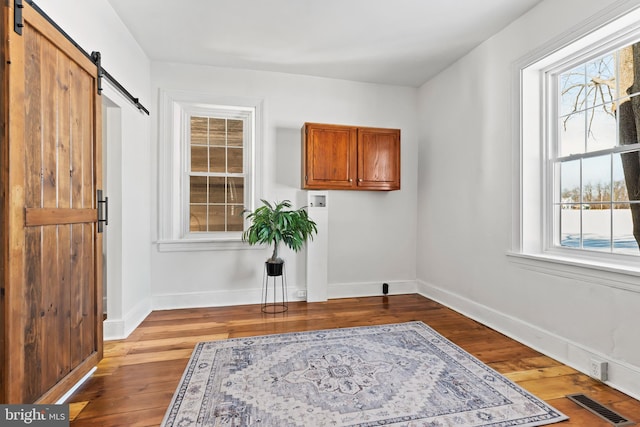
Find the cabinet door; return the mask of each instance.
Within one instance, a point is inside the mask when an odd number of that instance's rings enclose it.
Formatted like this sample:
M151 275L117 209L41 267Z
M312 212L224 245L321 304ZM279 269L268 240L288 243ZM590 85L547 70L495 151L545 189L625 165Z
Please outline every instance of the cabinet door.
M312 124L307 123L304 127L303 160L303 189L349 189L355 186L355 181L357 163L356 158L357 152L356 148L357 134L356 128L347 126Z
M395 129L363 128L358 128L358 169L357 188L376 190L396 190L400 189L400 129Z

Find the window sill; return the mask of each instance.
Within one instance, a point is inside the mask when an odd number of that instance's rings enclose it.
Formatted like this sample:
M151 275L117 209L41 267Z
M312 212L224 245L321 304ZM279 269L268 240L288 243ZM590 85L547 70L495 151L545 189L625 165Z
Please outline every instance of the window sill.
M553 253L545 253L533 254L513 252L507 252L510 261L526 269L556 276L579 280L634 292L640 293L640 265L630 265L597 261L587 259L570 257Z
M263 249L261 245L254 246L237 239L222 240L204 239L181 239L179 240L165 240L156 242L157 246L159 252L178 252L201 251L232 250L251 250Z

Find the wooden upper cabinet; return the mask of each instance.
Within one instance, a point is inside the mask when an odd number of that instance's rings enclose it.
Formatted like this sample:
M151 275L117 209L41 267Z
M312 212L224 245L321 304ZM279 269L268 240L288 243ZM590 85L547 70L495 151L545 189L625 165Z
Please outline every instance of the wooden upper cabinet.
M357 155L358 159L357 178L357 184L358 188L377 190L396 190L400 189L400 130L396 129L364 128L358 128L358 134Z
M400 189L400 129L370 128L327 124L305 123L302 130L303 147L302 152L302 188L307 189L332 189L377 190L387 191Z
M336 125L306 124L303 130L303 140L305 141L303 149L303 188L324 189L348 189L354 186L357 163L357 154L356 150L357 138L356 128Z

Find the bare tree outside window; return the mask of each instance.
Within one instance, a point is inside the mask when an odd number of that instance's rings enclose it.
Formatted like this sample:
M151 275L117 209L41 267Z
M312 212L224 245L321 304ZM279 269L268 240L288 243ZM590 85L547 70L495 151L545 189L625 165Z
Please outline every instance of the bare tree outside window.
M619 136L620 144L624 145L640 143L640 132L640 96L622 98L618 110ZM640 42L620 50L620 86L627 95L638 93L640 89ZM628 197L630 201L640 201L640 156L638 151L621 154ZM630 207L632 215L634 237L640 245L640 204L631 203Z

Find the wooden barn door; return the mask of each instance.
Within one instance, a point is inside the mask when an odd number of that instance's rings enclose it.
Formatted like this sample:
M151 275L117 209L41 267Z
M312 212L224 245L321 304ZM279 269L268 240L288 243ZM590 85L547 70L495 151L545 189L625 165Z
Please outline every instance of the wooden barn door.
M3 133L2 138L2 256L3 290L2 305L2 389L0 397L4 403L53 403L95 366L102 356L102 293L101 236L98 232L98 204L96 193L101 187L101 100L98 96L97 66L25 2L21 10L16 11L13 0L5 2L3 13L2 104ZM16 12L22 14L22 28L14 28Z

